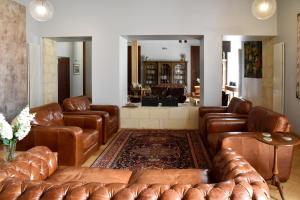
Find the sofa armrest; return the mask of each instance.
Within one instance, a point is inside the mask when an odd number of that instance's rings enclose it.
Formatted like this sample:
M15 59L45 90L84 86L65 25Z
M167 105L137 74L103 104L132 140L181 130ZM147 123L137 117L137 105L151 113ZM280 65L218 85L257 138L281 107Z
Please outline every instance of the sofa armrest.
M247 119L241 118L213 118L215 119L211 119L207 120L206 125L207 134L209 134L214 133L212 134L218 133L229 132L246 131L247 129Z
M21 180L25 180L36 181L44 180L55 172L58 166L57 153L52 152L49 148L43 146L39 146L31 149L25 152L20 153L13 162L1 164L0 169L0 182L6 178L13 178L11 177L17 178Z
M83 152L83 148L81 138L83 132L81 128L77 127L69 126L51 126L47 127L43 126L39 126L35 127L32 127L32 131L34 135L35 145L38 146L46 146L52 150L58 153L58 165L73 165L77 166L80 164L79 157Z
M215 133L208 134L207 139L209 146L209 151L212 156L216 154L220 149L221 151L222 142L224 138L235 136L243 137L254 136L258 133L254 132L223 132L225 133L221 133L213 134ZM225 147L225 149L228 148L230 148L230 144L229 146Z
M119 116L119 107L114 105L91 105L90 108L92 111L103 111L107 112L112 116Z
M227 112L227 107L219 107L213 106L215 107L211 106L203 106L205 107L200 107L199 110L199 115L200 117L204 117L205 114L210 113L223 113Z
M233 190L231 199L249 199L247 198L254 199L270 199L269 190L268 186L266 182L263 178L249 163L244 157L231 149L222 149L214 158L214 172L215 177L224 181L229 180L234 180L235 184L236 184ZM253 191L252 196L253 197L249 197L249 190Z
M89 129L100 130L102 126L102 120L100 116L96 115L65 115L64 117L64 121L66 126L75 126L79 127L83 129Z

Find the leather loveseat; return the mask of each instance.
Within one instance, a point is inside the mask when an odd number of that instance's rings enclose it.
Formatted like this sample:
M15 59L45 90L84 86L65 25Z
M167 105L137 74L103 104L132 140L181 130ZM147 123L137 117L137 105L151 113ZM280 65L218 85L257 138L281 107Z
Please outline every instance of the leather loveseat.
M102 131L103 134L101 140L102 140L102 144L104 144L109 140L112 135L116 133L119 129L120 123L119 109L118 106L110 105L91 105L89 100L88 97L84 96L80 96L78 97L74 97L68 98L63 101L64 114L69 115L69 114L74 115L74 114L85 115L97 115L101 117L103 122Z
M32 124L31 130L27 136L17 144L17 150L27 150L35 146L46 146L59 154L58 159L60 165L79 166L86 160L96 151L97 151L100 145L99 134L98 129L101 131L102 119L96 115L91 116L67 115L69 116L64 115L58 103L53 103L30 109L30 113L37 113Z
M230 147L236 150L244 156L260 173L267 180L272 177L273 162L274 156L273 146L265 144L256 140L255 137L256 134L262 134L263 132L284 134L291 131L291 126L286 116L272 111L263 107L254 107L250 112L247 118L217 118L208 120L206 124L208 139L208 148L212 156L222 147L224 138L235 136L230 141L236 140L235 141L234 145L227 142L223 147ZM292 165L293 153L293 146L280 146L278 149L279 177L281 181L286 181L289 177Z
M203 139L206 140L207 135L206 134L206 128L205 123L206 125L207 120L214 118L247 118L248 114L250 111L252 107L252 103L249 101L243 98L233 97L230 102L228 106L224 106L220 107L216 106L208 106L200 107L199 110L199 125L200 133Z
M215 184L207 175L209 174L207 170L194 169L148 170L144 170L133 172L128 170L112 169L90 168L62 167L58 169L57 162L57 154L52 152L46 147L36 147L17 157L15 161L8 163L0 164L0 199L19 199L28 200L49 199L53 200L70 199L74 199L78 200L83 199L107 200L111 199L118 200L147 199L178 200L183 199L187 200L204 199L218 200L229 199L256 199L262 200L270 198L268 186L264 180L247 161L230 149L223 150L214 158L214 166L211 170L211 174L214 175Z

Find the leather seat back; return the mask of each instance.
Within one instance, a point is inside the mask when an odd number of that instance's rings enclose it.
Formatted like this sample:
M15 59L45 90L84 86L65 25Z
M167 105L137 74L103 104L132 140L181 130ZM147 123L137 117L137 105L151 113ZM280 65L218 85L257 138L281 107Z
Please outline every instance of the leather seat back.
M57 103L50 103L52 104L48 104L38 107L33 108L29 111L32 113L36 113L36 115L34 120L32 123L33 125L48 126L64 126L63 115L60 105Z
M281 114L275 112L266 108L257 106L252 109L249 114L247 128L249 132L268 132L272 133L277 132L290 132L291 126L288 121L287 117Z
M63 102L63 106L65 111L85 111L90 110L90 102L88 98L89 97L84 96L80 96L78 97L74 97L65 99Z
M230 113L247 114L249 113L252 107L252 103L249 101L245 99L241 98L233 97L231 100L229 106L228 104L227 112Z

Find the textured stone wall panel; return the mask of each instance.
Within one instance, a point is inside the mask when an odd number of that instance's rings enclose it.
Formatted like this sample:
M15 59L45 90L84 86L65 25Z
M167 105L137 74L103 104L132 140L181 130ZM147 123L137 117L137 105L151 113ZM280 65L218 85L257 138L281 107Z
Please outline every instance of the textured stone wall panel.
M56 41L46 38L44 38L43 41L43 94L44 104L46 104L59 101L58 100L58 72L57 68L58 64L57 55L57 46Z
M0 94L0 112L4 114L8 119L11 119L18 114L21 109L28 104L28 70L27 63L26 40L26 11L25 7L11 0L0 0Z

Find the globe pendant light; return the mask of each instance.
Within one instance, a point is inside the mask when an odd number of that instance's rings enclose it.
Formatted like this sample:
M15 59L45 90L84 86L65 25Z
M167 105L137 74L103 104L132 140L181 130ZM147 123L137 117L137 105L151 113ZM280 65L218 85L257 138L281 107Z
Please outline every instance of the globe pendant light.
M277 6L276 0L254 0L254 1L252 5L252 13L257 19L262 20L266 20L273 16L275 14Z
M29 9L32 17L38 21L47 21L51 19L53 17L54 9L53 5L48 1L50 0L32 0L29 5Z

